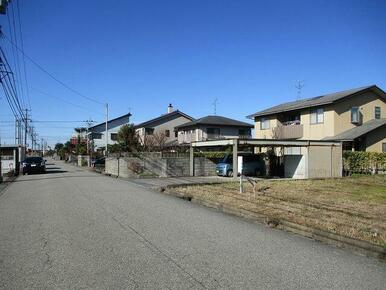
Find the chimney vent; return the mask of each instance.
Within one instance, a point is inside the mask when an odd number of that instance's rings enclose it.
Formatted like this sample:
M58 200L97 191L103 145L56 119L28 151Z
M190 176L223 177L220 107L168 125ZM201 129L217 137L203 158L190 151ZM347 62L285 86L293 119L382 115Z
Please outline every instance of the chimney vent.
M174 111L174 109L171 103L170 103L167 109L167 112L170 113Z

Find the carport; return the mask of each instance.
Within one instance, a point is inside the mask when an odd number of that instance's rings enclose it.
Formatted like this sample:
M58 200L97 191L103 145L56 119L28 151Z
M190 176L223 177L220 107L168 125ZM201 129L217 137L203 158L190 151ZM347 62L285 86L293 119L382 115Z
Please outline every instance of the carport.
M341 142L330 141L302 140L256 139L222 139L219 140L192 142L190 149L190 175L194 177L194 155L195 149L205 150L205 148L224 147L232 146L233 164L233 170L238 169L238 154L241 148L253 148L253 152L259 152L263 151L267 148L272 148L276 154L283 157L284 169L284 177L300 179L317 178L329 178L342 177L342 146ZM232 178L237 179L237 174L234 174Z

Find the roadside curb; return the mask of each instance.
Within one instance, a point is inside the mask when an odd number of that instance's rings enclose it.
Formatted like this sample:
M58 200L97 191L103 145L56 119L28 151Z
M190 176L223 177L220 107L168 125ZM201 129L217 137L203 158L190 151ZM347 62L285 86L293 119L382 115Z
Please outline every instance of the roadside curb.
M221 212L243 218L253 222L257 222L266 224L272 228L276 228L300 235L341 248L348 249L356 253L377 258L386 263L386 248L363 241L343 236L337 234L290 222L286 220L274 218L256 213L252 211L234 207L228 204L219 203L198 198L195 198L191 196L169 191L168 189L175 188L182 185L175 185L159 188L153 188L157 191L189 201L194 203L200 205L215 209Z

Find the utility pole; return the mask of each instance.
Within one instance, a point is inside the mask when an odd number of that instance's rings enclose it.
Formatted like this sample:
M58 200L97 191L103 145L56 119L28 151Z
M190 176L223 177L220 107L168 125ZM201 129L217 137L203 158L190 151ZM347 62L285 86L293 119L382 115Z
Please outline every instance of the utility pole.
M91 119L85 121L87 126L86 129L86 140L87 150L87 154L90 154L90 148L91 150L90 146L89 141L90 140L89 135L89 129L91 126L95 121ZM91 133L92 135L92 132Z
M106 112L105 129L105 155L107 158L108 152L108 103L105 104Z
M15 119L15 130L14 135L15 141L15 145L19 143L18 137L18 133L19 121L16 117Z
M24 126L25 126L24 131L24 140L25 154L26 156L27 150L27 143L28 127L28 109L25 109L25 113Z
M34 149L34 143L33 130L34 132L33 127L30 128L31 143L31 148L33 152Z

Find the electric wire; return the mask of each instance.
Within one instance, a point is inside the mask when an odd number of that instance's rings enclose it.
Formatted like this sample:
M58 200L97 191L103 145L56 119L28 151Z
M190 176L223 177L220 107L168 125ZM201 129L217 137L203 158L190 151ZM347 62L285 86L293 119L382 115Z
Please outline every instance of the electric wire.
M25 57L23 54L22 57L23 63L24 77L26 89L26 97L29 109L31 110L30 97L29 92L29 88L27 76L26 65ZM21 48L24 52L24 45L22 29L21 16L20 12L21 10L19 4L19 0L16 0L17 9L18 13L18 18L19 26L20 38Z
M85 95L81 93L75 89L71 87L62 81L60 80L48 71L42 66L37 62L29 56L20 48L5 34L3 34L4 38L20 52L27 59L36 66L42 71L52 78L54 80L70 91L79 96L90 101L101 105L105 105L105 103Z

